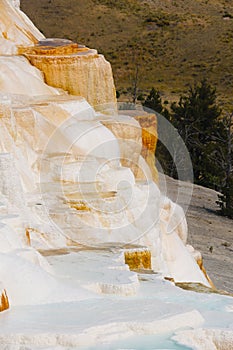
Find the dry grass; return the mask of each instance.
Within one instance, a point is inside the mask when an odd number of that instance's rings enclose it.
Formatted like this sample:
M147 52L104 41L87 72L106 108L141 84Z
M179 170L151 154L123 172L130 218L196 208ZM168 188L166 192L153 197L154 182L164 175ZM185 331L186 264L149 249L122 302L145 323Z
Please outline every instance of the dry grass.
M65 37L98 49L112 64L116 85L121 94L122 99L129 95L129 91L133 84L137 64L139 68L139 93L145 94L153 85L159 90L168 101L176 100L180 93L187 90L187 86L206 77L216 88L221 101L225 107L233 107L233 6L231 0L149 0L145 1L133 0L84 0L21 0L21 7L47 37Z

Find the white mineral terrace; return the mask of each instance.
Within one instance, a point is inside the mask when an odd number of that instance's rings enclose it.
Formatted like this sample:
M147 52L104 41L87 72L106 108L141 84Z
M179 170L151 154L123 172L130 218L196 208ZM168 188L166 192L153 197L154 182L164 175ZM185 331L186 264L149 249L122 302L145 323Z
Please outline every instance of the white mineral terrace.
M26 57L18 55L19 46L31 47L44 37L19 9L19 1L0 0L0 293L0 350L79 349L136 349L189 349L198 350L233 349L233 299L229 296L212 293L199 293L178 288L175 283L192 283L200 291L217 292L211 288L211 282L197 263L201 256L194 248L186 245L188 232L185 214L181 207L163 195L150 174L150 167L142 157L142 131L139 121L127 116L98 112L81 96L72 96L45 83L42 72L30 64ZM96 87L95 82L99 69L103 70L103 60L95 62L95 71L88 87L92 94ZM137 260L126 263L126 252L129 260L140 257L148 258L147 267L143 265L130 270ZM104 79L112 81L110 69ZM83 87L86 82L84 75L79 78ZM141 177L136 175L135 168L140 168ZM101 98L105 95L102 89Z

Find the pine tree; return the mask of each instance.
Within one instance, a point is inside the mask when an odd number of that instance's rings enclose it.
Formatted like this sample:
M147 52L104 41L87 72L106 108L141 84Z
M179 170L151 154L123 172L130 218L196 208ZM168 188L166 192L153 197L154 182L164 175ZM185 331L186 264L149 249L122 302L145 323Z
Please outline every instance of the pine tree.
M225 185L222 189L221 191L221 195L218 195L219 199L216 203L220 206L220 213L224 216L226 216L232 219L233 219L233 176L231 176L228 180Z
M163 110L162 101L159 92L153 87L150 92L146 99L142 104L143 106L152 110L156 112L161 114Z
M186 96L181 97L178 103L173 103L171 107L173 124L176 128L183 139L189 151L193 165L194 175L194 181L199 184L210 187L215 187L216 183L215 173L215 166L210 160L210 154L212 151L213 146L216 141L216 136L219 125L219 118L221 111L216 102L216 91L206 80L202 80L200 84L196 84L195 86L190 88Z
M224 116L221 120L222 126L219 134L217 147L215 151L215 160L218 165L220 170L219 174L221 181L221 185L220 189L221 195L219 195L219 201L216 202L220 207L222 215L227 216L233 219L233 113Z

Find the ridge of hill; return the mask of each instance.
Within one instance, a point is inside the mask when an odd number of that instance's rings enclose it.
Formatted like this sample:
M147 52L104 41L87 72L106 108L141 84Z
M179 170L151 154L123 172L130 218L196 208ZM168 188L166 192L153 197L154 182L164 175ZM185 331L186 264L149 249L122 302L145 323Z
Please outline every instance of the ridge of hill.
M204 1L196 0L149 0L145 1L135 0L88 0L84 1L78 0L21 0L21 9L26 12L39 29L48 37L64 37L96 49L105 55L112 65L117 89L120 93L122 100L129 98L129 93L135 81L136 70L138 66L138 94L146 95L153 85L160 91L164 99L171 101L177 100L181 93L187 91L188 86L206 77L216 87L220 102L227 108L232 107L233 75L233 5L231 0L208 0Z

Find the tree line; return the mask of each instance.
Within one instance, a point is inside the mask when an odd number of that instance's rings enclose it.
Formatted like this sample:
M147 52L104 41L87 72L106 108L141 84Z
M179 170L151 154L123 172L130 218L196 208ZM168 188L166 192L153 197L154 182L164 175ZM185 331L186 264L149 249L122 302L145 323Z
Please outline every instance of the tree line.
M193 167L194 183L214 189L220 192L218 203L221 214L233 219L233 111L227 113L222 111L217 101L216 89L209 84L207 80L202 80L201 82L189 88L186 94L182 95L178 101L171 104L169 110L163 102L160 93L153 87L143 103L144 108L149 108L164 116L175 128L174 135L168 135L170 144L169 153L164 144L159 141L156 156L162 166L164 172L168 175L177 178L177 163L180 167L182 163L182 150L178 149L177 143L178 137L182 138L189 152ZM164 133L164 130L158 130L159 132Z

